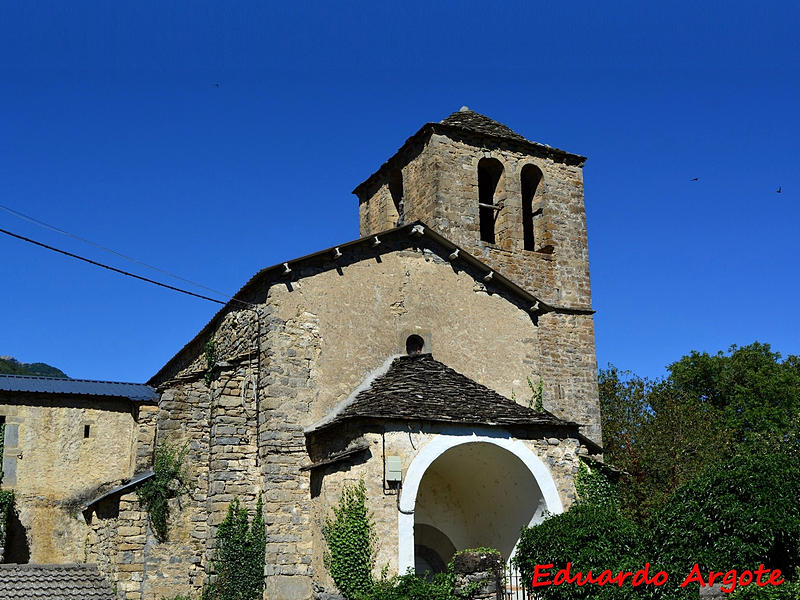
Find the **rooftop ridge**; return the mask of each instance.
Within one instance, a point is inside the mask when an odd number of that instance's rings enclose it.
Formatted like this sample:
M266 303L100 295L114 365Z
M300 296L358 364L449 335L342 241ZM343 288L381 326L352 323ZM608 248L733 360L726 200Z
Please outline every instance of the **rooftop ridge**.
M26 379L59 381L70 382L101 383L127 385L150 387L145 383L141 383L121 381L99 380L55 377L48 376L13 374L0 374L0 377L5 378Z

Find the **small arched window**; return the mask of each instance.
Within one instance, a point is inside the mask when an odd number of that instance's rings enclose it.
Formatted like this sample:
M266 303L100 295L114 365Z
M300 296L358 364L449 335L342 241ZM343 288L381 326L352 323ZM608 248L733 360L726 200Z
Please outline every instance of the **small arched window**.
M535 237L533 204L537 189L541 183L543 175L539 168L531 164L527 164L522 169L520 178L521 178L522 217L523 223L523 241L525 250L535 250L536 241Z
M399 169L395 169L390 172L388 183L390 193L394 206L398 216L397 221L398 225L404 223L404 207L403 203L404 193L402 171Z
M499 208L495 201L495 196L503 171L503 167L499 160L492 158L482 158L478 164L479 213L480 229L480 240L490 243L495 243L495 224Z
M424 340L420 335L412 334L407 338L406 343L406 351L408 355L417 355L421 354L424 348Z

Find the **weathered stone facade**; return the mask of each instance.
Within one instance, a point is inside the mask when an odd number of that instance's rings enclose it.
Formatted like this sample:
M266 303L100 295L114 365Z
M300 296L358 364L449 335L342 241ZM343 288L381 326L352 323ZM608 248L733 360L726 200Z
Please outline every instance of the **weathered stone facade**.
M549 305L565 309L547 314L540 324L541 358L534 367L545 383L545 407L559 415L569 416L584 424L587 435L600 443L600 431L586 225L582 171L584 158L525 140L514 134L496 130L498 124L490 122L488 127L454 128L449 122L466 114L482 125L487 118L462 110L439 124L429 124L408 140L399 152L354 191L359 198L361 235L372 235L403 222L422 220L457 245L471 253ZM481 159L496 159L504 168L493 197L498 208L494 244L481 240L478 169ZM530 216L525 215L521 173L530 164L536 168L541 177L528 202L532 204ZM398 213L389 183L399 172L402 183L402 216ZM524 215L531 221L535 250L525 249Z
M15 561L24 558L37 563L67 563L83 561L87 548L86 539L88 532L80 514L81 508L102 485L110 485L130 477L136 468L136 452L145 452L145 437L154 435L154 429L146 427L147 415L156 413L154 406L139 406L121 398L96 398L54 394L4 393L0 398L0 414L5 417L6 424L3 463L3 487L14 491L16 512L24 531L16 532L17 545L6 561ZM153 457L141 455L140 462L149 464Z
M507 560L522 525L540 521L545 510L558 513L573 503L579 456L599 451L600 431L580 157L534 144L480 115L478 130L453 122L423 127L390 161L357 189L363 238L261 271L149 383L161 393L157 410L140 412L128 433L126 463L118 469L120 480L149 468L156 443L188 444L189 493L170 504L169 540L156 541L132 486L97 501L84 515L86 522L79 535L89 561L97 563L125 600L145 600L200 590L210 574L217 529L234 497L251 509L262 494L267 532L265 599L306 600L335 589L323 565L322 524L347 483L364 480L380 539L377 562L395 573L414 567L418 546L443 561L465 547L496 545ZM520 418L503 423L448 410L439 415L392 412L391 397L380 419L363 415L326 427L406 353L410 336L423 339L423 354L470 380L485 402L500 401ZM496 158L504 168L492 200L499 210L480 208L477 170L481 159ZM490 210L497 214L494 243L481 241L480 217ZM524 189L520 174L527 164L539 168L538 185ZM541 383L544 412L535 413L528 380ZM400 461L398 478L387 477L388 459ZM436 395L437 380L425 384Z

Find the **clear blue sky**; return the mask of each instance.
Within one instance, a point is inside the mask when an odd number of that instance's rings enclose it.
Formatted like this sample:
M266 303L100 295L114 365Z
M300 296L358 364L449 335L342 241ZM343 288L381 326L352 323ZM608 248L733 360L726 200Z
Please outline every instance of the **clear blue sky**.
M800 354L799 201L800 9L796 2L668 2L383 3L141 2L5 2L0 5L0 203L208 286L233 293L259 268L358 237L356 198L349 193L425 122L440 120L463 105L501 121L528 138L588 156L585 179L598 360L653 377L690 349L712 351L760 340L784 354ZM145 381L207 322L218 306L125 278L0 235L0 355L47 362L75 377ZM0 212L0 227L149 276L160 275Z

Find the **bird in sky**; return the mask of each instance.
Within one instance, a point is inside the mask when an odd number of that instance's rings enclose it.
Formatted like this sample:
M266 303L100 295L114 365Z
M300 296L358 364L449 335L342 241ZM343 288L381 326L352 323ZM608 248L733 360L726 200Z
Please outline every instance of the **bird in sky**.
M695 182L700 180L698 179L700 178L696 177L692 179L689 181Z
M782 193L782 188L783 187L779 186L776 191L776 193Z

